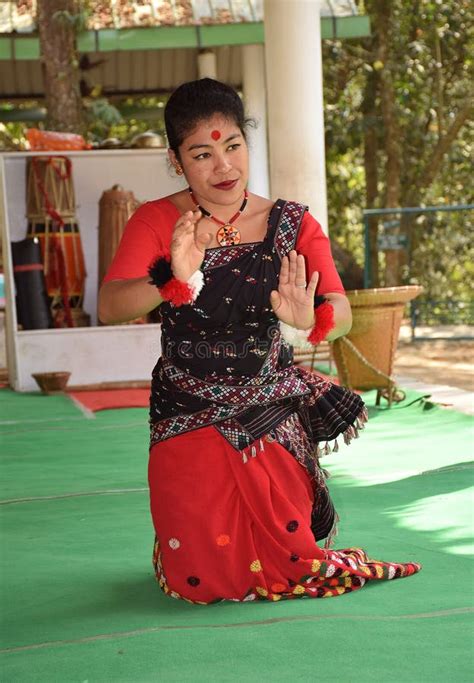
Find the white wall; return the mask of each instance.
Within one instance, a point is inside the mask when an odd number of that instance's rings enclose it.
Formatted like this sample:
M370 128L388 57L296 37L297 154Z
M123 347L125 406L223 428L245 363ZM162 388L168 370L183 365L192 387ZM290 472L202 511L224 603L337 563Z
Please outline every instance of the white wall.
M158 198L177 191L185 186L182 178L178 178L168 168L166 150L106 150L75 153L66 153L72 161L72 172L77 208L77 215L85 259L87 274L85 293L84 309L91 317L91 325L97 325L98 259L98 236L99 202L101 195L115 184L120 184L125 190L131 190L139 201L146 201ZM10 241L25 239L27 226L26 211L26 157L32 154L5 154L5 174L8 220L10 228Z
M173 176L168 169L166 150L123 150L117 151L95 151L68 153L72 163L78 218L87 271L84 309L92 318L92 327L81 328L21 331L16 330L16 315L14 297L14 286L10 250L6 249L4 253L7 329L7 347L9 378L11 386L18 391L31 391L37 388L31 375L38 372L71 371L70 385L84 385L108 382L149 380L152 368L160 354L160 329L158 325L132 325L95 327L97 319L96 306L98 287L98 202L103 192L117 183L134 192L137 200L144 201L154 199L174 192L184 187L184 181ZM0 161L0 227L5 246L11 241L24 239L26 235L26 158L34 153L8 153L2 155Z

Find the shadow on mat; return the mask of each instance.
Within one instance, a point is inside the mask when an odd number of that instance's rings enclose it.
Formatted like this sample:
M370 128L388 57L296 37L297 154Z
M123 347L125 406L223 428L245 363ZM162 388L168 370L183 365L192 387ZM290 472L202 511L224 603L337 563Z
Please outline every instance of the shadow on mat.
M336 485L330 487L336 507L341 518L341 527L351 535L351 544L359 545L359 539L365 545L363 538L366 532L378 533L383 539L385 535L402 536L411 544L430 548L444 554L456 554L453 549L460 548L472 542L472 534L469 529L469 521L473 514L467 509L463 515L461 510L459 517L464 517L466 523L463 530L458 526L448 526L450 520L446 515L439 517L438 528L418 528L404 523L416 506L431 499L440 501L439 509L450 494L461 494L471 489L473 463L462 463L451 465L399 480L368 486L355 486L348 480L337 480ZM432 527L436 526L437 521L433 518ZM370 505L370 516L366 511ZM445 547L448 542L450 550Z

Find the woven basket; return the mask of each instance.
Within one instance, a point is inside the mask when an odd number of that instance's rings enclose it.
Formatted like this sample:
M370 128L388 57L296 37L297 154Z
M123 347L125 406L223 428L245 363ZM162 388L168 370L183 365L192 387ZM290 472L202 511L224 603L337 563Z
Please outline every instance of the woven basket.
M346 293L351 305L353 316L353 324L349 335L333 341L333 354L341 385L354 389L364 390L377 389L387 389L391 392L395 388L395 383L391 376L405 304L420 294L423 289L420 285L408 286L347 291Z
M329 364L329 371L332 372L333 359L331 349L331 343L324 341L317 346L309 350L294 347L293 351L294 363L308 367L312 371L314 371L315 366L321 362Z

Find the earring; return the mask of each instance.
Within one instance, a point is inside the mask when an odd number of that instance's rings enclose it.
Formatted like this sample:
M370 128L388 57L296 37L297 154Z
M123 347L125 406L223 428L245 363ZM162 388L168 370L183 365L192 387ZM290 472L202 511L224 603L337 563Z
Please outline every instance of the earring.
M183 174L183 170L182 168L178 163L175 167L175 171L178 176L182 176Z

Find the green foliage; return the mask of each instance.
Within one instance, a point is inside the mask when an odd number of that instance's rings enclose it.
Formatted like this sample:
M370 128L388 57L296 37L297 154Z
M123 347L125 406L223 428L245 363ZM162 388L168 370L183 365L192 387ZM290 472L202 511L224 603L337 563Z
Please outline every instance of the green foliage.
M467 0L390 0L369 0L360 8L371 16L372 37L362 42L348 41L326 41L323 46L323 54L329 218L332 233L343 246L350 249L362 266L364 258L362 210L367 206L364 165L364 131L368 125L374 130L377 146L371 158L375 159L378 179L378 191L374 207L385 207L387 159L384 147L385 133L381 100L384 70L389 70L394 89L393 110L399 132L400 158L400 206L473 203L472 156L474 144L474 129L472 121L465 121L436 166L435 152L468 100L472 87L474 6ZM411 247L405 281L422 282L426 291L425 298L449 298L467 301L471 298L469 276L474 258L470 250L469 229L472 236L472 211L421 217L406 224ZM384 62L380 59L378 29L382 10L389 19L388 26L389 49ZM370 77L376 84L376 96L371 110L368 88ZM430 170L435 170L434 177L430 177Z
M472 239L474 232L474 210L457 211L420 215L416 222L417 244L412 256L410 283L428 286L428 291L421 297L426 300L461 300L468 302L471 298L470 291L474 269L474 243Z
M53 21L66 26L71 26L75 33L79 33L87 29L88 12L81 9L79 12L72 13L67 10L57 10L52 16Z
M109 103L105 100L95 100L91 102L102 102L95 106L91 103L91 110L89 131L93 141L99 142L107 138L118 138L125 146L138 134L150 131L165 136L165 130L163 112L167 96L159 95L157 96L116 98L113 103Z
M87 111L89 124L89 131L94 138L99 138L109 137L109 131L115 126L123 123L123 118L117 108L109 103L107 99L103 98L99 98L90 100L87 107Z

